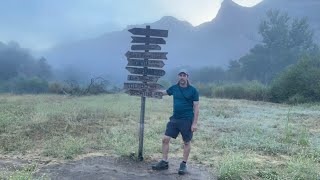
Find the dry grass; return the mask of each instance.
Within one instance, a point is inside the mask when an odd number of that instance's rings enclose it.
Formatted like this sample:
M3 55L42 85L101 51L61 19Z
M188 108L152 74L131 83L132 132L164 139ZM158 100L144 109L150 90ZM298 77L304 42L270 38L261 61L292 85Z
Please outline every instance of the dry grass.
M190 157L191 161L203 164L218 172L220 179L316 179L320 177L320 105L312 104L293 106L261 102L255 102L243 100L234 100L201 98L199 125L199 131L194 134L193 145ZM100 152L111 155L128 156L133 152L137 155L138 145L138 136L140 105L140 98L132 97L122 94L111 95L80 97L71 97L51 95L39 95L35 96L29 95L18 96L12 95L0 95L0 154L9 156L18 155L27 157L33 155L44 157L68 159L89 153ZM144 147L144 159L156 159L161 157L161 140L168 118L172 112L172 97L166 97L162 100L147 99L146 106ZM170 157L182 157L182 143L180 138L171 142L170 149Z

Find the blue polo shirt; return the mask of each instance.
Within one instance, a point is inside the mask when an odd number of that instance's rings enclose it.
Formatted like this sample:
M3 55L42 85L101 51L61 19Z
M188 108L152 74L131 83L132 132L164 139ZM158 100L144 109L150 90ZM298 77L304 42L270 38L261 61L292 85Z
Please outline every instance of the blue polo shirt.
M199 101L199 95L197 90L193 86L189 85L186 87L180 87L179 84L175 84L168 89L166 91L169 96L173 95L173 116L171 116L175 119L182 119L193 120L194 115L193 106L193 101Z

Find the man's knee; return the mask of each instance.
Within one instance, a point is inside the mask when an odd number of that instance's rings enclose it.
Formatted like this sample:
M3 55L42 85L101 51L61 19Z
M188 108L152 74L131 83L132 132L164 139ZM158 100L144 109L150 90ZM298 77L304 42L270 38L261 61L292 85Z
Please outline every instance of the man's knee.
M188 146L191 145L191 141L186 142L185 140L184 142L184 146Z
M171 138L167 136L164 136L162 140L163 145L164 144L168 144L169 143Z

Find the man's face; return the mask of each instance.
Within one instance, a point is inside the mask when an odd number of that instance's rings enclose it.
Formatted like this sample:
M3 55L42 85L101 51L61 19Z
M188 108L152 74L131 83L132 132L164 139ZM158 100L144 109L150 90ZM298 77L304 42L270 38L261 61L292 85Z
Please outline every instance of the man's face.
M184 73L179 73L181 74L178 74L179 83L182 85L183 85L187 84L188 76L188 75Z

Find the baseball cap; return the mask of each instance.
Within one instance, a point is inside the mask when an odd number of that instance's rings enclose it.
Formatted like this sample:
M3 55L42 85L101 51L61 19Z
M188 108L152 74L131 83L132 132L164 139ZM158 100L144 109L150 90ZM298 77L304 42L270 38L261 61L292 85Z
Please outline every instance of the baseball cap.
M189 75L187 70L185 69L180 69L178 74L183 73L184 73L188 75Z

